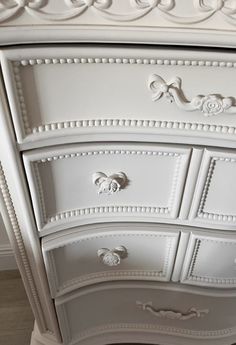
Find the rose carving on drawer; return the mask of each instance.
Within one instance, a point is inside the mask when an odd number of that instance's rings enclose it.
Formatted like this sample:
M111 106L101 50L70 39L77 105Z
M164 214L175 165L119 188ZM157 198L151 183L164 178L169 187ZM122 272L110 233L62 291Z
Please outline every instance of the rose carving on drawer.
M110 250L107 248L102 248L97 251L97 254L100 259L101 259L103 264L109 266L117 266L121 263L121 259L125 259L123 258L127 257L127 249L123 246L119 246L115 248L111 250Z
M181 86L182 80L178 77L173 78L168 82L158 75L154 74L149 77L148 87L152 93L152 100L157 102L163 95L170 103L175 102L178 107L182 110L189 111L195 111L199 110L206 116L217 115L224 112L230 114L236 114L236 108L235 101L233 97L224 97L218 94L200 95L195 96L191 101L187 100L182 90Z
M98 186L98 194L109 194L107 195L113 194L118 192L127 185L128 180L125 174L122 172L110 175L109 176L104 173L100 172L97 172L93 174L92 179L94 184Z

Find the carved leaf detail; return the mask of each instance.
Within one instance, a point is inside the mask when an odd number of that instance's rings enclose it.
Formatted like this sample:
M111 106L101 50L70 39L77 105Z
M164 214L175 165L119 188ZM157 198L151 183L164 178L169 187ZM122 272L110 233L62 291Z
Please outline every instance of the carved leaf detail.
M160 1L161 0L130 0L130 3L132 7L143 9L151 7L152 8L156 7L157 5Z
M136 8L142 9L159 7L160 9L168 11L175 7L175 0L130 0L131 5Z
M65 4L69 7L71 8L75 8L87 5L86 1L84 0L64 0Z
M112 4L112 0L64 0L66 5L69 7L76 8L84 6L89 7L93 6L97 8L104 9L105 9L109 8Z

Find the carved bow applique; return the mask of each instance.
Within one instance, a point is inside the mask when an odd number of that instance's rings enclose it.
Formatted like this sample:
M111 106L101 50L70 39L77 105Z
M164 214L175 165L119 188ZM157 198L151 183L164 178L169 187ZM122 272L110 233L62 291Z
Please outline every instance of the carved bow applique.
M149 87L152 92L153 92L152 98L153 102L159 99L164 95L167 99L169 102L173 102L174 98L171 92L171 87L175 87L179 89L181 86L181 79L177 77L173 78L167 83L163 78L155 74L150 76L149 81Z
M112 194L116 193L120 191L120 189L124 188L128 181L126 175L122 172L110 175L109 176L104 173L100 172L97 172L93 174L92 179L94 184L98 186L98 194Z
M157 102L163 95L169 102L175 102L178 107L182 110L187 111L194 111L198 110L202 112L205 116L217 115L224 112L230 114L236 114L236 106L233 97L223 97L217 94L201 95L196 96L190 101L186 99L183 92L181 88L181 79L178 77L173 78L168 82L158 75L154 74L149 77L148 86L152 93L152 100Z

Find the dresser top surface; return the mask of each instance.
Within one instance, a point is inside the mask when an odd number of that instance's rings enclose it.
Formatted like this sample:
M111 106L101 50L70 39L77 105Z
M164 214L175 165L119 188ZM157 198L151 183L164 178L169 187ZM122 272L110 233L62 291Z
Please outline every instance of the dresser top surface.
M187 45L236 47L236 0L230 0L101 0L0 0L0 45L23 43L70 42L86 42L129 43Z

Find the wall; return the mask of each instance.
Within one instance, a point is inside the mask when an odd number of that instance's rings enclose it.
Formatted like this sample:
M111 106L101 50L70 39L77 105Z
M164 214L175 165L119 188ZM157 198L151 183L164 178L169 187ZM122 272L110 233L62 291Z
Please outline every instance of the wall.
M12 249L11 248L9 241L3 222L1 215L0 213L0 271L2 270L6 270L15 269L17 268Z

